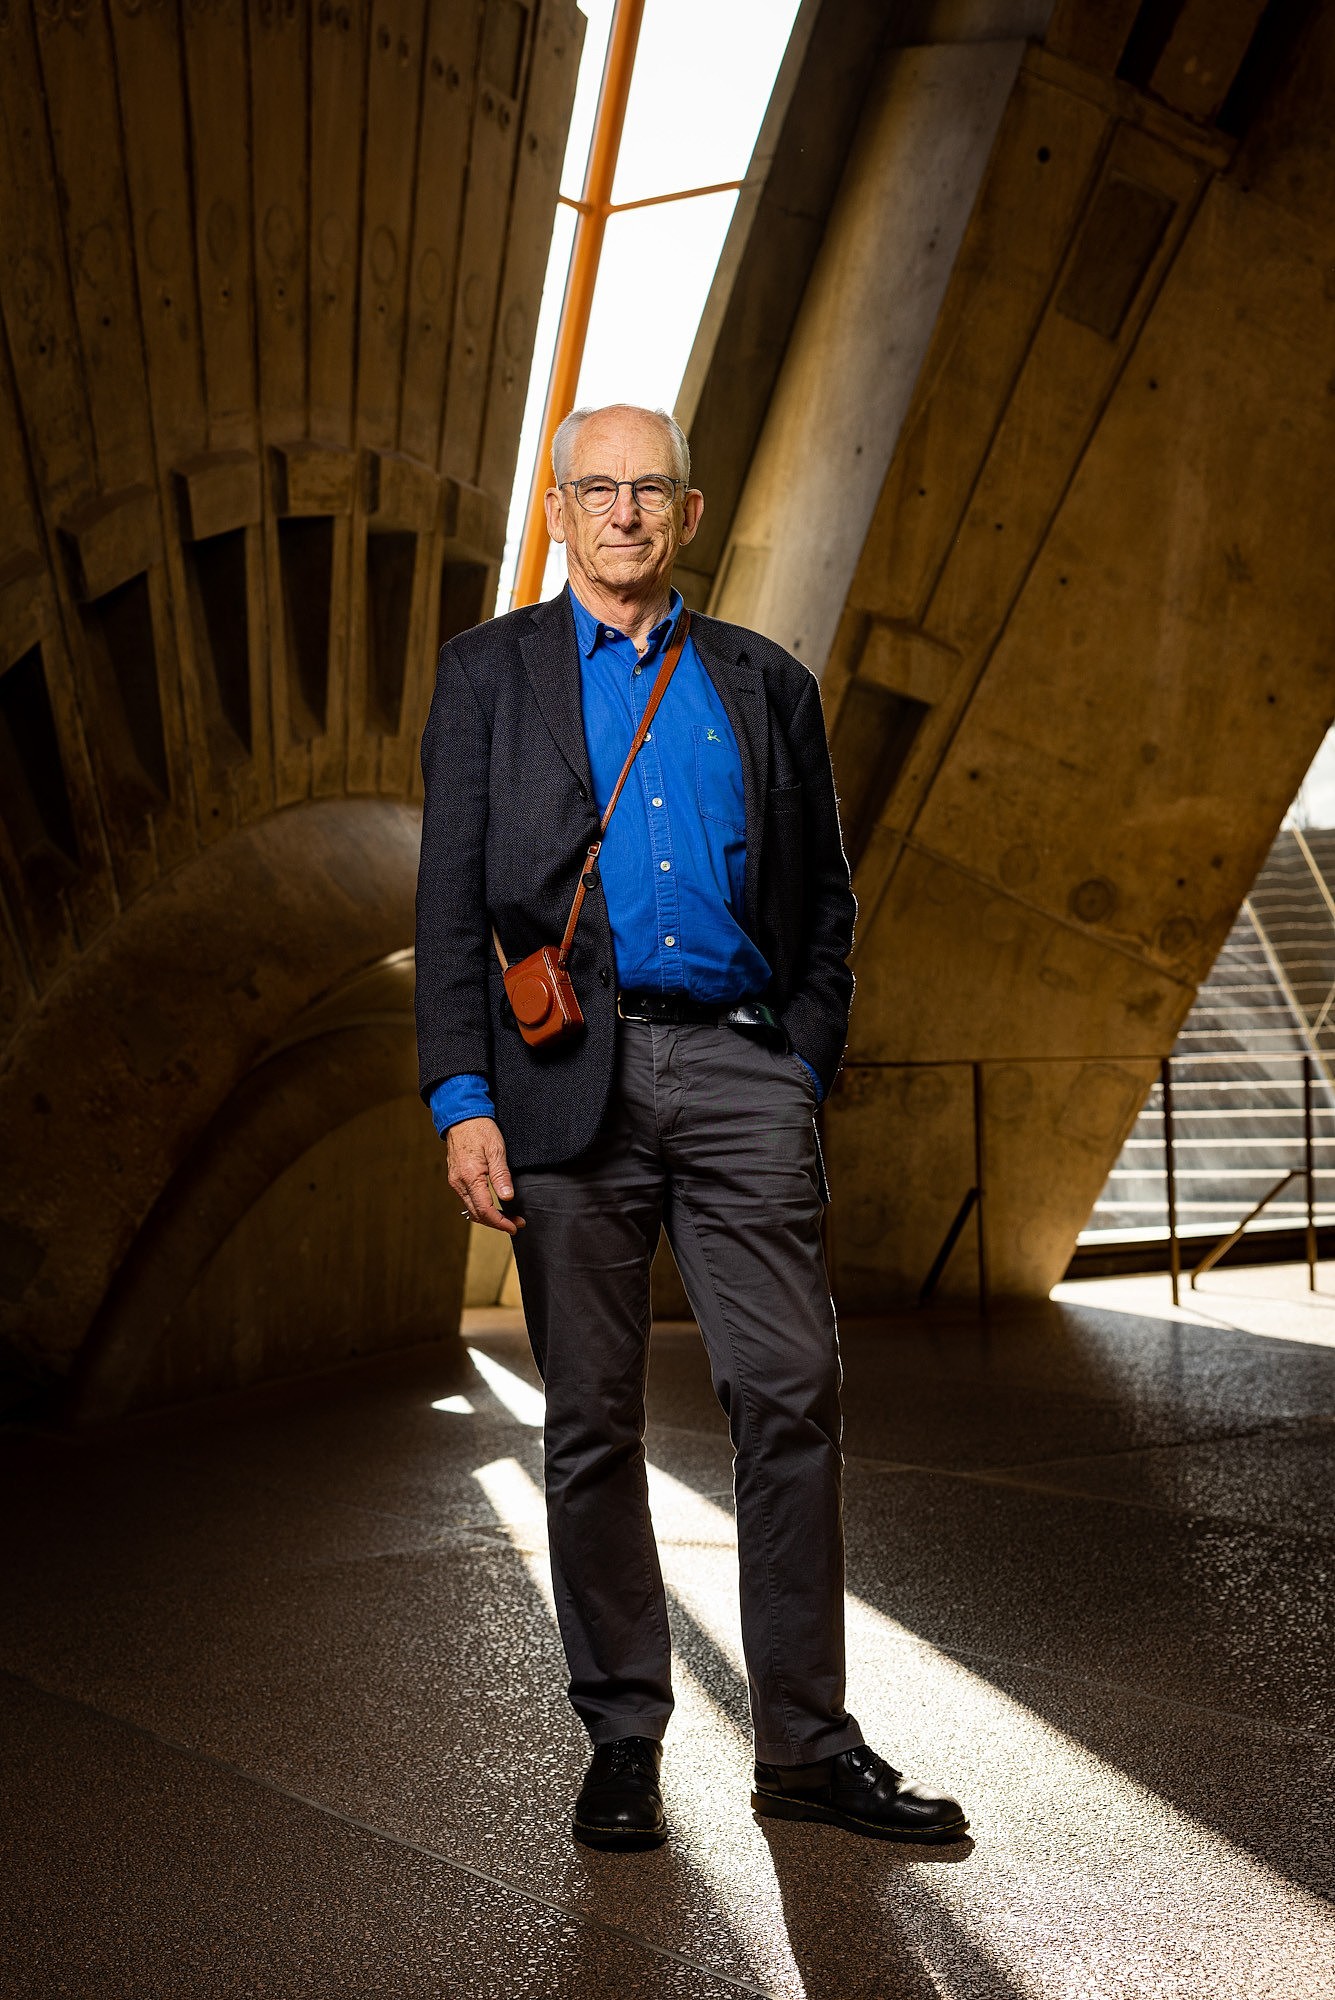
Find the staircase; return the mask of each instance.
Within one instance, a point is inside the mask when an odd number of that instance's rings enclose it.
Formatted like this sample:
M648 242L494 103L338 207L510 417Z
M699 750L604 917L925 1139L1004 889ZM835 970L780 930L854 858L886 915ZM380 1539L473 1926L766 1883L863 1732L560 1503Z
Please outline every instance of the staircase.
M1335 1221L1335 897L1335 831L1285 829L1281 833L1172 1050L1172 1075L1178 1231L1185 1237L1216 1237L1227 1233L1289 1169L1304 1162L1304 1056L1313 1057L1312 1107L1316 1166L1316 1220L1325 1226ZM1082 1247L1160 1241L1167 1232L1162 1090L1156 1082L1079 1241ZM1306 1223L1306 1191L1299 1177L1269 1204L1253 1231L1292 1229Z
M1254 922L1267 944L1277 972L1308 1035L1310 1047L1322 1057L1328 1078L1335 1076L1335 829L1285 829L1281 832L1249 899Z

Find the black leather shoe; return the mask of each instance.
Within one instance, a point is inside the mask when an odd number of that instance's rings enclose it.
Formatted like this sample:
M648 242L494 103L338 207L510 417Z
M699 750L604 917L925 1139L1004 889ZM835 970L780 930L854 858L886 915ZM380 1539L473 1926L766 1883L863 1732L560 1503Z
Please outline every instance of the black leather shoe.
M817 1763L788 1767L756 1763L752 1806L759 1815L824 1822L874 1837L921 1843L949 1842L963 1836L969 1823L955 1798L933 1793L915 1783L907 1782L868 1746L860 1745Z
M633 1735L596 1748L575 1806L572 1831L575 1839L588 1847L613 1850L637 1850L661 1845L667 1833L659 1784L662 1746L657 1740Z

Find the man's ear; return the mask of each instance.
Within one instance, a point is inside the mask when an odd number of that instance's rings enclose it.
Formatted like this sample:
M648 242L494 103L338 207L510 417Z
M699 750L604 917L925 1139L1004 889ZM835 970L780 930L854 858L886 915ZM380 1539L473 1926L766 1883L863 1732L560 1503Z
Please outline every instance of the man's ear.
M544 495L544 507L546 524L550 539L554 542L564 544L566 537L562 513L561 497L558 489L548 488Z
M704 509L704 494L698 489L690 488L686 493L683 503L683 524L680 540L681 545L689 543L697 532Z

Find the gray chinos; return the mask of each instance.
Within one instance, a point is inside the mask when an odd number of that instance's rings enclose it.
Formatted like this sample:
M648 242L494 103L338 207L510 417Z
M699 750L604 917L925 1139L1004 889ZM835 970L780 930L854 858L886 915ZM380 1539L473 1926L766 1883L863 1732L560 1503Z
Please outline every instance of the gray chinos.
M516 1208L527 1220L514 1245L529 1334L546 1392L546 1491L554 1590L574 1706L595 1744L634 1734L661 1738L672 1708L669 1636L662 1578L649 1516L643 1443L652 1257L664 1224L707 1349L715 1389L729 1422L734 1449L743 1636L758 1760L787 1765L818 1761L864 1740L845 1708L840 1367L835 1320L819 1235L821 1209L811 1080L796 1059L728 1026L620 1023L616 1072L608 1115L593 1146L568 1166L514 1172Z

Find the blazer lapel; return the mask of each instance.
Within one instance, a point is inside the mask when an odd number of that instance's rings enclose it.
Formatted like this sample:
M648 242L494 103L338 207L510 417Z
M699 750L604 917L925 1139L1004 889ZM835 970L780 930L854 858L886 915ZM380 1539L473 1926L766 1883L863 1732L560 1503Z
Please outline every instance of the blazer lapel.
M769 775L768 703L762 674L741 651L733 651L714 620L692 617L691 636L701 661L722 702L736 737L742 762L747 843L745 877L746 918L748 931L754 936L758 909L758 890Z
M546 601L534 610L530 631L520 640L520 651L538 708L565 761L591 797L593 789L583 723L579 650L567 594L563 590L559 598Z

